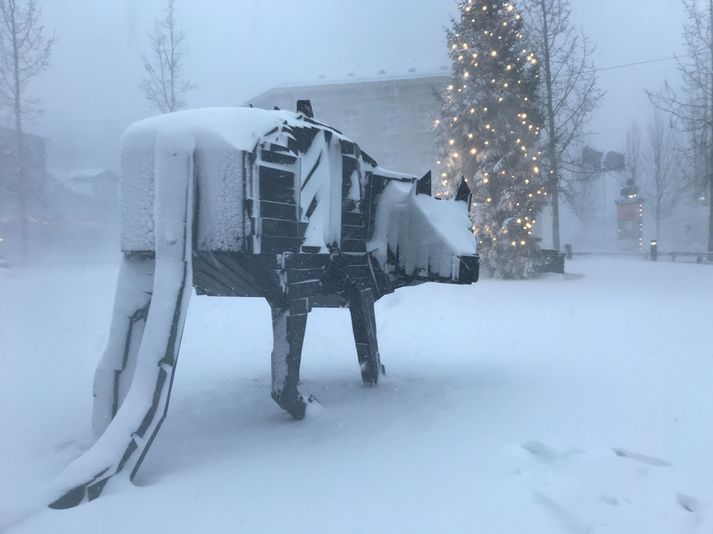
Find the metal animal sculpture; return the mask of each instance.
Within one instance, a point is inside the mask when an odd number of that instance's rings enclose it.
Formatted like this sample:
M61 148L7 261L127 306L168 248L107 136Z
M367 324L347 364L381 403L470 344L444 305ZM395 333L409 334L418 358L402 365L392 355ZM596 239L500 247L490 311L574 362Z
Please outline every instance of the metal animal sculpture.
M194 110L161 116L137 123L128 130L122 141L121 245L123 252L108 345L95 373L93 427L98 441L60 475L53 488L53 508L66 508L97 497L114 474L134 477L166 414L189 298L194 287L198 295L264 297L271 307L274 343L272 354L272 398L297 420L305 416L306 403L298 389L300 361L307 317L312 307L347 307L350 313L363 382L377 385L382 368L378 349L373 302L395 289L428 281L468 284L478 279L478 260L467 214L468 190L464 183L453 200L438 200L431 197L430 173L422 179L382 169L352 141L336 130L313 119L309 102L301 101L297 113L246 108Z

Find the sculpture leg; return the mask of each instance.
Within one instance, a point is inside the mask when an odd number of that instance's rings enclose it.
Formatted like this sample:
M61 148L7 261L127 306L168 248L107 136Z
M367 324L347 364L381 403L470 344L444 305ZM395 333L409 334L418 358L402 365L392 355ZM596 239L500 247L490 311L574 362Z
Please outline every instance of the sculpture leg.
M131 480L138 470L166 415L185 318L192 287L192 270L191 259L193 200L193 151L190 138L182 138L175 134L156 141L156 194L154 203L156 256L151 301L144 331L136 359L134 375L124 401L102 435L90 449L68 466L49 489L50 495L60 495L49 506L53 508L68 508L99 496L110 479L119 475L126 480Z
M296 419L303 419L305 415L306 403L298 390L299 372L303 342L306 328L307 313L295 314L290 314L289 309L271 306L273 330L273 348L271 360L272 380L272 397L278 405L289 413Z
M146 256L126 255L121 261L118 279L111 326L107 346L95 372L93 392L94 397L93 416L93 426L94 436L98 439L116 414L128 391L134 373L139 346L142 338L152 294L155 263L154 259Z
M363 382L367 384L377 385L382 368L378 348L373 293L371 288L355 290L350 302L349 307L359 363Z

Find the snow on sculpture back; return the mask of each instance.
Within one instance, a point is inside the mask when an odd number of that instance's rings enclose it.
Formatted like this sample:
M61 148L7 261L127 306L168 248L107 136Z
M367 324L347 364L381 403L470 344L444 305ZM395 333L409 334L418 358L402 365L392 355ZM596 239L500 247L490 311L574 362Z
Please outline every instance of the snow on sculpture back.
M464 182L453 201L431 198L430 172L422 178L382 169L349 138L312 118L309 102L298 103L300 113L243 108L219 108L179 112L142 121L130 127L122 139L121 232L122 258L109 342L95 373L93 422L97 443L61 474L51 491L58 497L50 506L63 509L97 497L115 474L133 479L165 416L192 285L200 296L260 296L271 306L274 342L271 360L273 399L296 419L304 417L307 404L298 390L300 360L307 316L312 307L345 307L349 308L363 382L376 385L382 369L378 347L373 302L398 288L427 281L466 284L478 281L478 260L467 211L468 191Z

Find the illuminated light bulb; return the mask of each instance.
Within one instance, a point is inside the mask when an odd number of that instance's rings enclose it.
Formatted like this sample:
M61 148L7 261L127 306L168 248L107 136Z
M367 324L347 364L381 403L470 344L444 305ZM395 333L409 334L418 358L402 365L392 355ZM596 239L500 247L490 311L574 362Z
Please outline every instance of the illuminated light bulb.
M533 172L536 174L539 174L540 170L538 166L536 166L533 168Z
M450 139L449 141L449 145L451 145L451 146L455 144L455 140L454 139Z
M489 203L493 200L489 197L487 199L486 197L486 202Z
M497 52L496 50L492 50L490 54L492 58L497 56Z
M471 139L472 140L474 136L473 133L469 133L468 135L468 139Z
M477 150L475 148L471 148L470 150L470 154L472 155L476 155L477 154Z

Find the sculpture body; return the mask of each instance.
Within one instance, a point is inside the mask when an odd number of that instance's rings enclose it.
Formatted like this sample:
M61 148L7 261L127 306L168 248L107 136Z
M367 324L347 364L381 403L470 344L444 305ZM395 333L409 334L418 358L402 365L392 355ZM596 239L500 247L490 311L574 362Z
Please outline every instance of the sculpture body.
M363 382L377 385L381 369L373 302L397 288L430 280L460 284L478 281L478 263L465 202L430 198L430 174L422 179L381 169L359 146L336 130L313 120L309 104L298 113L247 108L195 110L171 114L140 122L129 128L122 141L122 258L109 341L95 374L93 427L97 440L94 446L65 470L51 491L60 496L51 506L63 509L97 497L114 474L133 478L165 417L188 303L193 287L198 295L264 297L271 307L274 343L271 362L273 399L296 419L304 418L306 403L297 389L303 340L308 313L314 307L348 307L351 317Z

